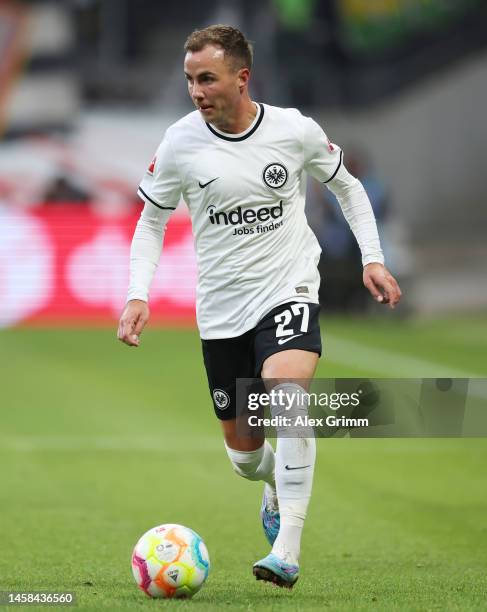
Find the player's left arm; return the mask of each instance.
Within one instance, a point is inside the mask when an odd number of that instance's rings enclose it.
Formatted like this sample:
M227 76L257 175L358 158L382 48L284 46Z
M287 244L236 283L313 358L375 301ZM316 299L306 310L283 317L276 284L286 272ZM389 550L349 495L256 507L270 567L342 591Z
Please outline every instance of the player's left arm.
M376 221L370 201L361 182L347 171L343 162L343 153L339 147L331 142L318 124L310 118L304 118L303 145L304 168L311 176L324 183L336 196L345 217L361 249L363 269L363 282L373 297L380 303L387 304L393 309L402 296L398 283L384 265L384 258L381 247Z
M402 293L396 280L385 266L375 216L368 196L361 182L347 171L342 162L340 167L333 178L326 183L327 187L335 194L345 217L359 245L362 255L364 285L378 302L394 308L400 300Z
M379 303L388 304L393 309L401 299L402 293L400 288L396 280L383 264L374 262L366 265L363 270L363 282L371 294Z

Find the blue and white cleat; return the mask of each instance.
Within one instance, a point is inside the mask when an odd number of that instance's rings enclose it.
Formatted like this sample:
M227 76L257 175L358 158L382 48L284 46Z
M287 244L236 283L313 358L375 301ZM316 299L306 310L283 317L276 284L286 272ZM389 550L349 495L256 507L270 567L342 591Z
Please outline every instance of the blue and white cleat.
M253 573L257 580L262 580L270 582L280 587L292 589L299 576L299 566L286 563L271 552L267 557L255 563L253 567Z
M260 514L265 535L271 546L273 545L278 535L280 527L280 513L277 504L273 504L266 492L264 488L264 492Z

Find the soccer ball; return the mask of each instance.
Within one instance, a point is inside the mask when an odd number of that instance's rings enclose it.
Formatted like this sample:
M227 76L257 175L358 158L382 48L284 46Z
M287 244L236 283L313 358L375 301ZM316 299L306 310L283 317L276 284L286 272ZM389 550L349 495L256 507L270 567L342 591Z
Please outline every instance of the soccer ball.
M210 562L207 549L201 537L189 528L176 524L164 524L147 531L138 541L133 551L132 558L132 570L137 585L149 596L155 598L190 598L201 588L207 577L210 569Z

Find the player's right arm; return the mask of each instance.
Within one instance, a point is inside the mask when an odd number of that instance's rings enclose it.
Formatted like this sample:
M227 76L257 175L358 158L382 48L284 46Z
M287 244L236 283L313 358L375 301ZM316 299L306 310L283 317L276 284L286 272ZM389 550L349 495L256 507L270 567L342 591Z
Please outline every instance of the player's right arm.
M140 335L142 331L149 319L150 314L149 310L148 303L142 300L133 299L127 302L120 318L117 334L119 340L130 346L139 346L140 342Z
M149 291L161 254L165 229L172 212L176 209L181 195L181 184L175 157L168 135L166 134L138 189L138 194L144 201L145 205L135 230L130 253L130 278L127 302L120 318L117 335L119 340L130 346L139 346L141 333L149 318Z

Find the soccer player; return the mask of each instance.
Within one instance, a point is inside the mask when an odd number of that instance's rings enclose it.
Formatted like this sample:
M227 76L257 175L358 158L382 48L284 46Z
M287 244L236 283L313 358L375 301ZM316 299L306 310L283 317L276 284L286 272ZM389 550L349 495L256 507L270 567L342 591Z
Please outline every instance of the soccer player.
M316 450L313 433L305 430L289 436L278 426L276 452L262 436L240 437L236 417L236 379L258 377L280 381L274 389L303 398L294 414L306 414L305 388L296 380L311 381L321 352L318 293L320 279L317 268L320 248L304 216L306 173L325 184L336 196L362 251L363 282L376 300L393 308L402 296L397 283L384 265L376 224L368 197L360 182L346 171L341 149L331 142L318 124L295 109L280 108L252 101L248 91L253 55L251 46L239 30L225 25L216 25L191 33L185 44L184 72L190 97L197 108L168 128L137 192L145 204L134 234L131 251L129 297L119 323L118 338L130 346L139 346L140 335L149 318L149 288L160 257L165 227L181 196L187 203L192 220L198 264L197 320L202 342L203 356L216 415L221 422L227 454L237 474L247 479L265 482L261 516L265 534L272 547L268 556L254 564L253 573L257 578L291 588L298 578L301 535L311 493ZM283 415L285 409L275 397L270 406L271 416Z

